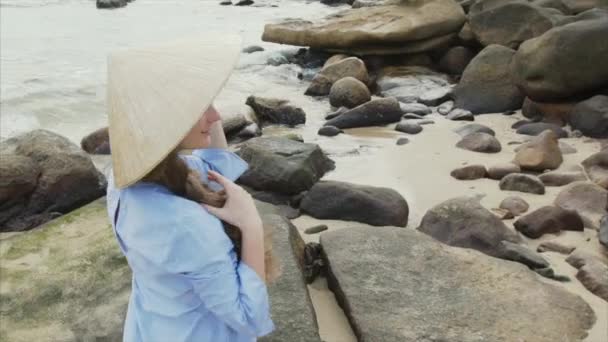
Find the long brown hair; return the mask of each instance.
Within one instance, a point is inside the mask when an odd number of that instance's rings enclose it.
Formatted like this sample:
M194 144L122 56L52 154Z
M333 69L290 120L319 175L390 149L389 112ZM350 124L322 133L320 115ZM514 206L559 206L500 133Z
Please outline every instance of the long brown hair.
M177 150L174 150L157 166L142 179L142 181L155 183L164 186L174 194L196 202L217 207L223 207L226 201L226 194L223 190L218 192L213 191L208 185L201 180L201 175L196 171L189 168L186 163L178 154ZM274 256L272 252L272 237L270 229L264 229L264 236L266 281L275 280L279 273L279 264ZM227 236L232 240L239 259L241 258L241 243L242 235L240 229L226 222L222 222Z

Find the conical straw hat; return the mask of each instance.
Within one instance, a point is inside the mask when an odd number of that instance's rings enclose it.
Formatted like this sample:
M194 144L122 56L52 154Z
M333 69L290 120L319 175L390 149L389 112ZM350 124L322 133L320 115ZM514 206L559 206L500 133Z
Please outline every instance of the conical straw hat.
M108 60L108 69L107 96L109 115L109 132L115 185L120 188L128 186L140 180L164 159L170 152L174 150L195 124L222 88L233 69L240 53L241 41L240 36L228 34L208 34L203 37L179 40L147 47L122 50L111 54Z

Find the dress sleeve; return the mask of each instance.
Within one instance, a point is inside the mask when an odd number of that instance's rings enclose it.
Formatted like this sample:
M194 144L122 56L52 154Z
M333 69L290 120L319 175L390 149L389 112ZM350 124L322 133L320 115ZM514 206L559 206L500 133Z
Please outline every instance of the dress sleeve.
M199 217L194 221L185 218L179 228L182 232L178 240L173 243L173 255L169 259L174 264L170 266L191 281L194 290L201 299L203 303L210 311L234 330L256 337L264 336L274 330L274 325L270 317L269 300L266 285L256 272L243 262L239 263L233 255L233 244L226 235L220 222L209 215L202 226Z
M197 170L204 178L210 169L219 173L233 181L239 178L248 168L248 164L237 155L236 154L225 149L217 148L212 148L208 149L202 149L194 150L191 155L185 156L185 160L190 168Z

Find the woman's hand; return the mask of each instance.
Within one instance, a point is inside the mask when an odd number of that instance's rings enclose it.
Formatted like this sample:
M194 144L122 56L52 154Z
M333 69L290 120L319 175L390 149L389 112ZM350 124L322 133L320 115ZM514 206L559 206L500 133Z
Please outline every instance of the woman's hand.
M208 179L216 182L223 186L227 198L224 206L220 208L202 204L211 214L226 222L231 224L241 229L244 234L253 229L258 230L262 228L262 221L260 217L251 195L242 188L220 174L213 171L208 171Z

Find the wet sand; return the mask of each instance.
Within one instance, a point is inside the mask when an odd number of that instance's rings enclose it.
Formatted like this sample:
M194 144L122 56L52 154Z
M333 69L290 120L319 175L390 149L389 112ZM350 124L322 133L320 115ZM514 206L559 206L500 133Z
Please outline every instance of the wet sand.
M323 180L337 180L367 185L393 188L407 199L411 211L407 228L415 230L427 210L447 199L459 196L480 196L482 205L489 209L497 207L504 198L510 195L520 196L530 204L529 212L542 206L552 204L561 187L547 187L545 196L515 192L501 191L496 180L485 179L470 181L460 181L451 177L450 173L453 169L469 164L482 164L487 167L499 163L512 161L516 145L507 145L512 141L522 142L530 138L517 134L510 128L513 123L522 118L520 113L512 116L497 114L477 116L476 122L493 128L504 149L500 153L488 154L467 151L454 147L460 138L452 129L470 123L449 121L437 114L427 116L435 120L435 124L425 125L422 133L415 135L402 134L393 130L394 126L354 129L346 130L346 134L333 138L318 137L313 140L327 150L336 162L336 169L325 176ZM337 304L333 295L327 288L326 279L318 279L308 287L317 314L320 334L324 341L356 341L341 309ZM548 252L543 254L550 262L556 273L569 276L573 281L562 283L539 277L544 281L560 286L584 299L594 310L597 320L585 342L600 342L605 340L608 329L608 306L605 301L589 292L575 277L577 270L565 262L566 255ZM595 254L608 263L608 258L598 242L596 230L585 229L585 232L563 232L557 235L548 234L539 239L525 239L531 249L535 249L542 241L555 240ZM577 149L577 153L564 155L564 162L559 170L564 170L578 164L590 155L600 150L600 142L583 137L560 140ZM306 228L322 223L328 225L330 230L343 229L361 224L353 222L326 220L318 220L308 216L303 216L293 220L306 242L318 242L319 234L309 235L303 233ZM409 137L410 143L397 147L396 140L400 137ZM514 220L504 221L511 228Z

